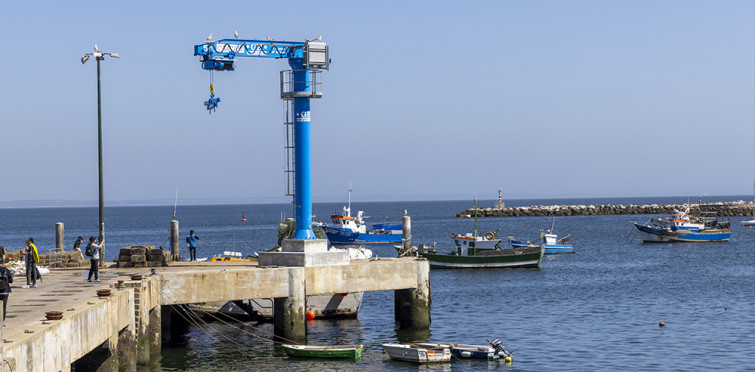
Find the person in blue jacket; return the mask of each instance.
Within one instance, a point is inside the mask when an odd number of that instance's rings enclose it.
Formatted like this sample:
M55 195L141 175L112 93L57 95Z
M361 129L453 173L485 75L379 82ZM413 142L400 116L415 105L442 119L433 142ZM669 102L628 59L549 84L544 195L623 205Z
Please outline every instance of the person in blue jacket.
M186 241L188 244L189 251L190 255L190 261L196 261L196 256L197 240L199 240L199 238L194 234L194 230L190 230L190 234L186 237Z

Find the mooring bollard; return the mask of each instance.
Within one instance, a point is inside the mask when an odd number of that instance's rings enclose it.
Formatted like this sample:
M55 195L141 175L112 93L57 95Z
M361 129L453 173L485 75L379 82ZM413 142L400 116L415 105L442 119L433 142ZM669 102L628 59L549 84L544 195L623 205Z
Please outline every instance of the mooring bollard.
M408 252L411 248L411 220L410 216L405 215L402 219L402 223L403 227L402 232L402 248L403 252Z
M64 251L64 223L60 222L57 222L55 227L56 235L56 252L60 252Z
M171 243L170 243L172 259L175 261L180 261L179 240L179 223L176 219L171 221L170 235L170 239Z

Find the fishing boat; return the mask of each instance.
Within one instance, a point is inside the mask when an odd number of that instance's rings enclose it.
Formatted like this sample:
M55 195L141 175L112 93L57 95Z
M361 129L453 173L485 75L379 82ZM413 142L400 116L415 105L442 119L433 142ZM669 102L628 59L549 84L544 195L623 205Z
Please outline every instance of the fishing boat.
M371 229L368 229L364 219L369 217L364 216L364 211L358 211L356 216L351 216L351 203L350 201L351 189L349 189L348 200L347 206L343 206L343 214L334 214L330 216L333 227L323 223L321 226L331 245L344 244L390 244L402 242L403 225L399 224L382 223L372 225Z
M544 249L544 254L565 254L574 253L574 248L571 242L573 237L569 234L559 239L557 235L553 233L553 226L551 229L546 231L540 230L540 244ZM525 241L514 240L511 236L509 239L512 247L516 248L531 247L538 246L529 240Z
M343 345L321 346L297 345L285 345L281 345L287 355L292 357L311 358L346 359L356 359L362 356L363 345Z
M397 344L389 343L381 345L385 353L392 359L417 363L431 363L450 362L452 354L449 348L443 347L436 348L432 347L419 347L415 345L405 344Z
M420 256L428 260L431 268L538 268L541 264L544 251L542 246L501 249L500 240L495 232L489 232L482 237L478 236L477 213L477 206L475 200L474 227L474 234L464 234L465 237L471 235L470 239L458 239L459 235L452 235L451 237L455 244L454 250L447 253L440 253L435 249L426 249L417 251Z
M513 352L506 350L499 339L492 340L494 341L489 341L490 345L472 345L452 343L416 343L415 345L419 347L436 349L441 348L449 348L453 357L465 359L477 359L494 360L503 358L510 363Z
M713 214L701 212L699 217L690 213L690 208L687 206L684 211L674 210L670 218L658 218L652 219L643 224L635 222L634 224L641 236L644 242L675 242L728 241L731 234L730 221L721 219Z

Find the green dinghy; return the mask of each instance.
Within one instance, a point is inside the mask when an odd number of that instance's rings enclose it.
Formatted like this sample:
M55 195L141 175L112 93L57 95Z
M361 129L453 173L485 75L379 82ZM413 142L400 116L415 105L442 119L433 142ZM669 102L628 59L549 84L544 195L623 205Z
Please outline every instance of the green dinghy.
M283 345L282 346L287 355L292 357L313 358L328 358L333 359L337 358L356 359L362 356L363 345L343 345L321 346L297 345Z

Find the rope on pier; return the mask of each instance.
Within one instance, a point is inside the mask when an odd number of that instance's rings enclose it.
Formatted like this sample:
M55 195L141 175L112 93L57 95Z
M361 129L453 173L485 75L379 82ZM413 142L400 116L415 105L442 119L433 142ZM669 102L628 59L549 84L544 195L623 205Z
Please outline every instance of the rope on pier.
M271 340L253 333L229 323L208 312L203 313L224 324L242 332L265 341L272 341L273 343L284 344L301 344L303 343L287 339L283 337L271 334L274 338ZM229 337L219 331L206 322L199 316L197 312L190 308L185 304L179 304L187 313L192 315L197 319L205 324L210 329L226 338L235 344L244 347L246 346ZM165 292L161 290L161 294L177 302L177 296L170 296ZM212 337L204 328L197 324L191 323L202 331ZM169 290L172 292L171 288L167 286L162 287ZM277 341L275 338L281 339L286 342ZM256 329L261 332L265 330ZM240 320L238 323L243 324ZM179 315L183 316L179 311ZM218 339L212 338L216 341Z

